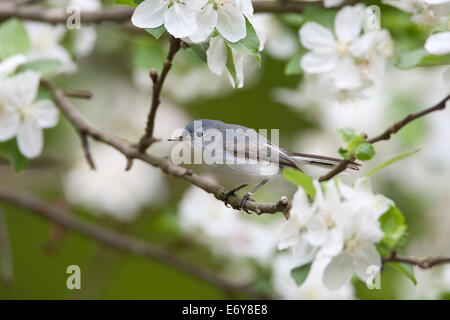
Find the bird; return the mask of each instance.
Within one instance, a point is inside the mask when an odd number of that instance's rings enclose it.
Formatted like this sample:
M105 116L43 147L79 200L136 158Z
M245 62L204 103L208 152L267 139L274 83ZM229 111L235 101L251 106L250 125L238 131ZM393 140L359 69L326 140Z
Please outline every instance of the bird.
M246 206L247 201L252 201L251 196L273 178L279 175L283 168L291 168L303 172L303 167L309 165L330 168L339 164L342 159L319 155L294 152L281 148L265 137L254 130L241 125L225 123L219 120L203 119L191 121L184 129L182 135L168 139L169 141L188 142L187 151L194 152L195 163L200 163L206 166L215 177L222 181L230 181L238 186L233 188L225 194L223 200L226 206L228 198L243 188L251 185L255 186L244 195L240 204L240 208L248 213ZM359 171L360 164L352 161L346 168ZM192 165L192 156L187 162Z

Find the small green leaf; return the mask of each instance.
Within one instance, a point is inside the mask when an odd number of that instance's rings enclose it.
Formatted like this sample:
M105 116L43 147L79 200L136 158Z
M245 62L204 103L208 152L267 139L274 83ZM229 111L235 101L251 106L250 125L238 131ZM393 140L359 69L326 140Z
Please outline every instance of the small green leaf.
M299 75L303 74L304 71L301 67L301 60L303 56L305 53L305 51L301 51L294 55L287 63L284 71L285 75Z
M10 140L6 142L0 143L0 157L4 158L11 164L16 174L26 169L29 163L29 160L21 154L18 148L15 140Z
M309 4L311 5L307 5L301 16L302 16L302 22L314 21L329 29L334 30L334 21L337 11L336 9L329 8L325 8L321 6L313 4Z
M159 39L165 31L166 30L163 24L159 27L155 28L149 28L145 29L146 31L147 32L152 35L155 39Z
M346 160L350 160L352 156L351 155L347 149L343 148L339 148L339 150L338 151L342 158Z
M411 280L414 285L417 285L417 281L414 274L414 270L412 265L404 263L396 262L392 262L387 264L392 267L394 269L404 274L405 275Z
M15 18L12 18L0 25L0 58L5 59L11 56L18 54L25 54L29 52L30 46L30 41L27 32L23 23L19 20Z
M37 60L25 64L19 67L17 71L18 73L23 72L28 70L32 70L37 72L41 74L43 76L47 76L55 73L61 66L62 65L60 61L56 60Z
M234 62L232 50L228 45L227 47L227 61L226 66L234 82L234 85L237 89L238 85L238 82L236 68Z
M206 51L207 51L209 47L209 43L203 43L205 44L191 45L190 44L190 48L202 61L207 62L207 56Z
M401 154L396 156L371 170L363 176L368 177L385 168L401 160L409 157L419 152L420 150L421 149Z
M353 140L358 136L355 130L347 127L348 128L337 129L337 132L341 140L342 140L345 142L349 143Z
M309 273L312 263L308 263L308 264L303 265L292 269L291 272L291 276L295 281L298 286L300 286L306 279Z
M253 55L260 63L260 52L259 54L260 41L254 28L248 19L246 17L246 28L247 32L246 37L236 42L230 42L226 40L228 46L244 54L249 55Z
M392 249L396 247L402 241L400 241L406 234L407 227L403 213L395 206L391 206L388 211L383 214L379 219L381 226L381 228L384 234L382 241L387 247Z
M367 143L369 142L365 142L363 143L359 143L354 152L356 159L364 161L370 160L375 155L375 151L372 145L373 144Z
M401 69L409 69L417 67L443 65L450 64L450 54L437 56L438 55L432 55L423 48L420 48L415 50L409 51L400 51L395 62L395 66Z
M315 199L315 191L316 193L313 183L313 179L300 171L290 168L285 168L283 171L283 177L287 180L296 185L302 187L311 199Z

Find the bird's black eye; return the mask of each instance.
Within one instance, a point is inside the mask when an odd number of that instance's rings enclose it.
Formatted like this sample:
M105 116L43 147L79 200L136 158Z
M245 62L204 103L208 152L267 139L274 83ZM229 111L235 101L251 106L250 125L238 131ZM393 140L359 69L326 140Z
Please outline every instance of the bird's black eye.
M203 132L201 131L197 131L196 134L197 137L200 138L203 136Z

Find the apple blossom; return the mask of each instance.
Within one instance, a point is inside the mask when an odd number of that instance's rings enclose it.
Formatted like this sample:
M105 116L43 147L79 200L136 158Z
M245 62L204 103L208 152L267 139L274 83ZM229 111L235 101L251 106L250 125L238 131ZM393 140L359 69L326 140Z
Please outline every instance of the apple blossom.
M145 0L137 7L132 17L132 22L136 27L143 28L156 28L164 25L168 32L177 38L187 37L193 34L197 27L196 15L199 10L206 4L207 0L191 0L187 1L163 0Z
M36 101L40 80L40 75L33 71L28 71L6 79L0 80L0 140L5 141L17 136L18 147L22 154L29 158L35 158L42 152L43 146L43 134L42 129L56 126L58 119L58 111L51 100L40 100Z

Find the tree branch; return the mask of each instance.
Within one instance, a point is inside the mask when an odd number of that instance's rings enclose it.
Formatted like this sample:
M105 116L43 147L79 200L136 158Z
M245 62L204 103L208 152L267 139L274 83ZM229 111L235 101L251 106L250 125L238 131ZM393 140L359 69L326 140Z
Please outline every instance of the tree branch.
M420 112L415 113L411 113L401 120L395 123L379 135L374 137L367 140L369 143L373 144L377 142L390 139L392 135L396 133L411 122L431 113L437 111L444 110L447 105L446 101L450 99L450 94L445 97L445 98L435 105ZM326 181L331 179L340 173L344 171L351 162L355 161L354 156L349 160L343 160L335 167L327 173L321 177L320 177L319 181Z
M390 257L383 257L383 263L397 262L409 264L418 267L422 269L428 269L439 265L446 264L450 264L450 258L440 257L419 258L417 257L399 257L395 251L393 251Z
M0 20L5 20L14 17L21 19L43 22L54 24L65 24L72 15L61 9L51 9L40 7L30 7L22 4L31 0L22 0L16 3L12 2L0 3ZM80 19L81 23L123 22L130 20L135 8L128 6L115 6L113 7L107 7L94 11L87 11L81 12ZM314 3L291 1L285 1L270 0L266 1L253 1L254 12L285 13L301 13L309 5ZM360 1L354 0L349 0L344 2L341 6L354 3ZM323 4L320 1L316 4Z
M228 192L225 188L206 178L198 175L194 173L190 170L175 164L168 158L161 159L153 156L147 153L142 153L134 146L129 142L114 135L104 132L88 123L64 95L64 90L58 88L48 80L43 80L42 83L52 92L55 104L62 112L77 131L89 136L93 139L108 145L114 148L120 152L128 159L138 159L159 168L167 174L176 177L181 178L215 196L218 200L223 201L223 197ZM284 197L275 203L265 203L247 202L246 208L258 214L266 213L271 215L282 211L286 215L290 208L290 202ZM240 205L242 198L235 196L230 196L227 201L234 209L240 210Z
M211 271L174 255L160 247L114 230L79 219L71 212L66 209L51 203L47 202L36 197L18 190L13 191L9 188L0 187L0 198L5 202L22 207L38 214L42 217L58 224L65 228L78 232L108 246L137 255L157 260L169 265L177 269L190 274L206 282L216 286L230 293L241 293L255 299L269 299L272 297L256 292L247 286L242 286L233 284L221 278Z
M160 76L156 70L152 69L150 73L150 77L153 83L153 87L151 107L148 117L145 132L141 138L138 145L138 149L140 153L145 152L148 148L155 140L153 136L154 128L154 123L157 111L159 106L161 102L160 97L163 85L168 73L172 66L173 59L177 52L182 48L183 42L179 39L173 38L175 37L170 37L170 46L168 54L166 59Z

